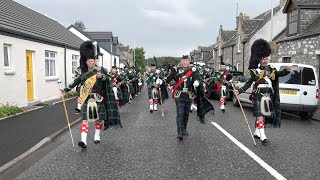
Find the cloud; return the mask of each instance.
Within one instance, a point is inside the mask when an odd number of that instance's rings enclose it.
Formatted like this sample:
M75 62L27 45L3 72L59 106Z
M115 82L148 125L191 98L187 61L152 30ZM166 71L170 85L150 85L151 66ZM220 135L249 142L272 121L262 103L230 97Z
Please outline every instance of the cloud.
M161 0L157 0L152 4L148 4L152 6L149 8L145 8L147 7L141 8L141 10L145 18L152 20L160 25L165 26L178 28L180 27L192 29L196 29L203 28L205 24L205 19L202 18L193 13L190 6L190 0L183 1Z

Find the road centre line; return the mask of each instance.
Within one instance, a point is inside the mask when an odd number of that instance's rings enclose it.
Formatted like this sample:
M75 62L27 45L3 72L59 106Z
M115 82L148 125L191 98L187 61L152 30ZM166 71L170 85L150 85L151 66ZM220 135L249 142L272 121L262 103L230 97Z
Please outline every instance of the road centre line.
M255 154L249 149L240 142L225 130L215 122L211 122L212 124L226 136L240 148L245 152L254 160L261 166L277 179L282 180L286 180L286 178L284 177L269 165L265 162L259 157Z

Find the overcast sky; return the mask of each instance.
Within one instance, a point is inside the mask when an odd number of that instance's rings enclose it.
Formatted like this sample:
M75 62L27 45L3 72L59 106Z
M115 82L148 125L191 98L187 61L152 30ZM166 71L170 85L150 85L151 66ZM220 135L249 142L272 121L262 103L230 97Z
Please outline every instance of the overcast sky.
M251 17L254 17L271 8L271 3L275 6L279 4L279 0L111 0L19 0L16 1L51 18L56 20L66 27L79 20L84 22L88 31L112 31L114 36L119 36L119 41L132 47L134 46L134 41L136 47L144 47L146 52L146 57L159 56L181 56L188 53L199 45L208 46L214 43L216 39L221 23L225 29L235 29L236 5L237 1L239 5L238 12L243 12Z

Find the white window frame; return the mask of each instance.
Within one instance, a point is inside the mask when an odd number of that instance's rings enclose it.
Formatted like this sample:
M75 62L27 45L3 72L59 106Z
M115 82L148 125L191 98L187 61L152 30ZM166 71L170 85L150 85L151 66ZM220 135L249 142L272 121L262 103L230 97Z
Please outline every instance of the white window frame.
M45 75L46 79L57 78L58 76L58 65L57 60L58 62L58 56L57 58L58 53L54 51L45 50ZM50 61L54 61L55 69L55 71L53 75L49 75L51 74L50 69L51 69L50 66ZM48 76L47 74L46 61L49 60L49 66L48 71L49 69ZM48 57L46 56L47 52L49 56ZM52 54L54 54L54 57L51 57Z
M79 66L79 61L80 55L72 54L72 73L74 76L75 72ZM76 66L74 66L74 63L76 63Z
M3 44L3 53L4 57L3 59L4 70L12 70L12 60L11 56L12 52L11 54L12 50L12 45L8 44ZM4 61L5 61L5 57L4 52L5 52L4 48L5 50L5 46L7 50L8 62L8 66L5 66L5 62Z

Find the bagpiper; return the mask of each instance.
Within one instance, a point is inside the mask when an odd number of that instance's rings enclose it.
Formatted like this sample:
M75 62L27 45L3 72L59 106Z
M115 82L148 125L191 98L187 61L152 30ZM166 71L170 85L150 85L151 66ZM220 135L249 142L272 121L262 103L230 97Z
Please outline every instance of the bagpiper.
M269 59L271 52L271 48L269 44L266 40L262 39L257 39L253 44L251 48L251 56L249 64L249 68L251 77L244 85L244 86L237 90L235 90L235 94L240 94L244 92L254 83L254 86L251 98L253 101L254 109L253 116L256 117L254 137L260 139L263 145L268 145L269 141L265 134L265 124L271 124L275 127L280 127L281 123L280 94L279 96L279 83L278 78L286 75L290 73L292 67L287 67L280 71L278 71L272 66L268 65Z
M100 132L103 127L102 121L107 120L107 116L108 118L109 125L121 125L119 112L114 95L110 78L105 68L96 65L96 60L97 55L96 48L91 41L86 41L80 45L80 59L81 75L75 79L72 83L68 85L65 89L61 90L63 92L67 92L71 90L79 84L83 83L83 87L82 87L78 101L82 104L81 109L81 114L83 122L80 127L81 139L78 144L81 148L87 148L87 136L89 128L89 122L95 122L95 126L94 143L100 143Z
M190 68L190 61L188 55L183 55L181 62L181 68L176 70L172 70L170 75L166 79L166 83L170 83L173 79L176 82L173 89L172 94L172 98L174 98L176 103L177 116L176 120L177 124L177 134L178 132L177 138L179 141L183 140L183 136L188 135L187 128L188 121L189 117L189 113L191 106L192 101L198 96L197 101L197 113L200 118L200 123L205 123L204 119L204 115L211 110L213 110L211 103L204 98L203 86L200 85L199 76L195 68ZM203 87L200 90L199 87Z
M115 66L113 66L110 72L112 87L112 88L114 92L115 98L117 102L118 107L120 107L120 101L124 100L123 99L122 93L120 88L121 86L121 79L119 75L118 76L117 67Z
M223 112L225 112L226 99L227 97L228 90L227 88L228 82L232 77L229 73L229 67L224 64L226 63L222 62L221 62L219 71L215 74L215 78L217 82L217 92L219 92L220 99L220 110Z
M148 74L148 78L146 81L148 89L148 95L149 101L150 113L154 112L152 111L157 111L158 109L157 107L160 96L160 86L163 82L161 77L160 76L160 70L157 70L155 64L151 64L149 69L150 69L149 73Z

